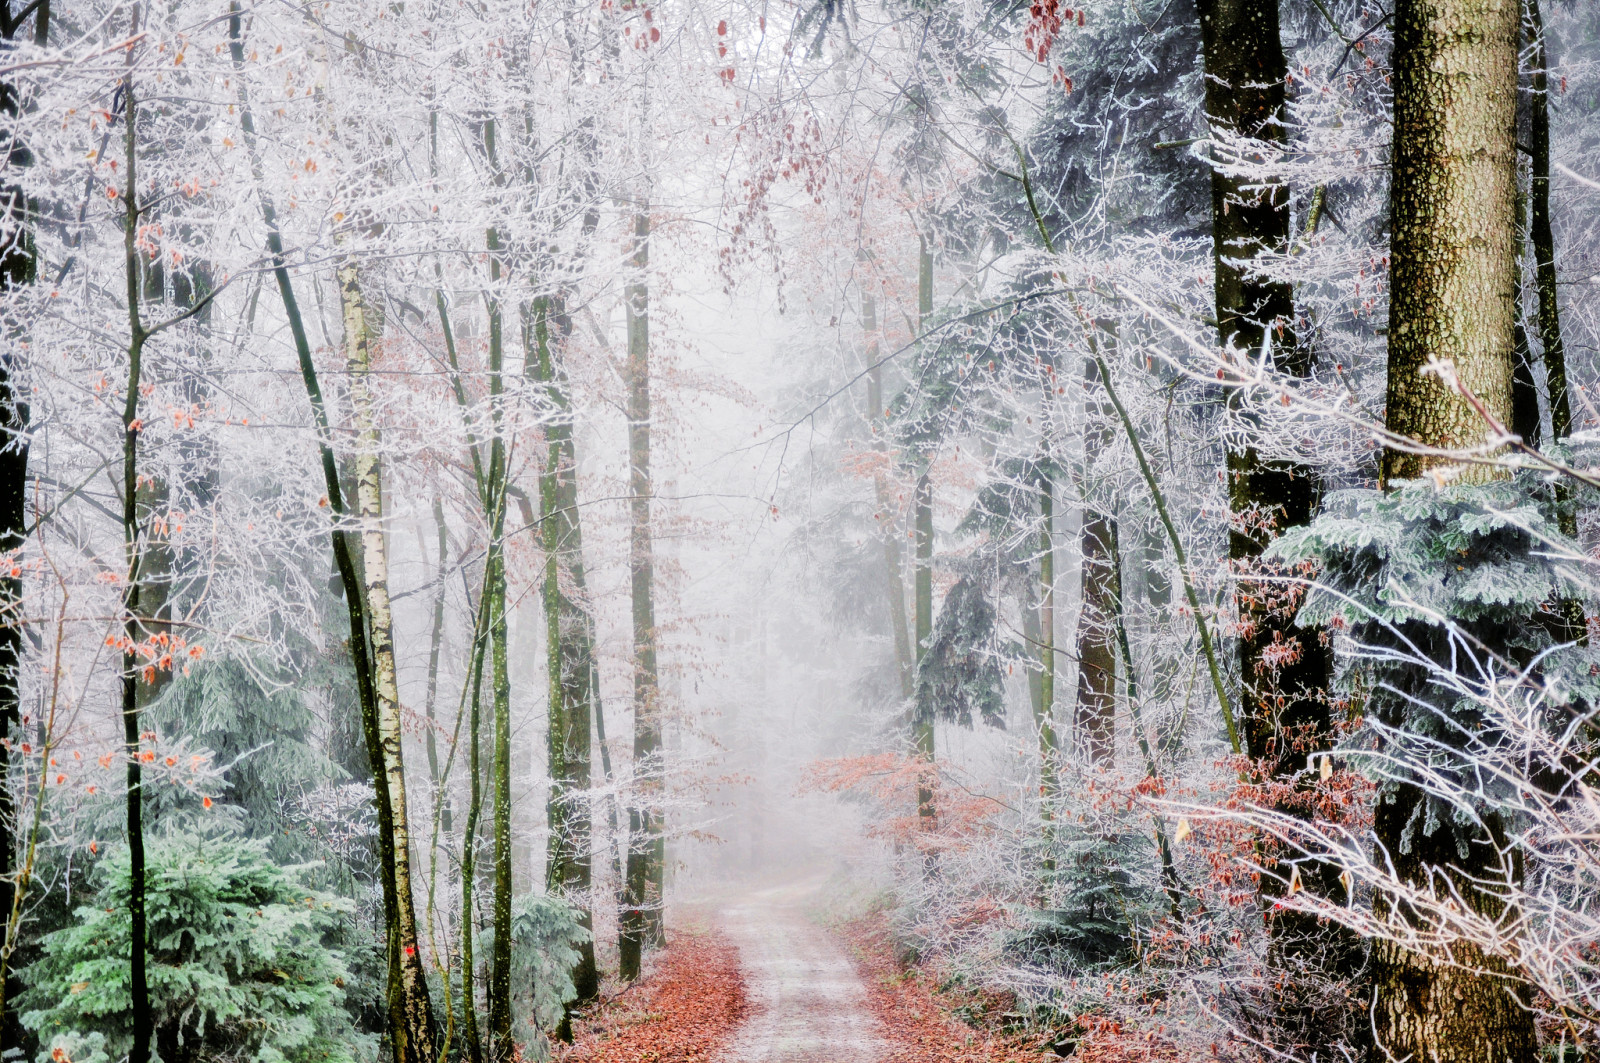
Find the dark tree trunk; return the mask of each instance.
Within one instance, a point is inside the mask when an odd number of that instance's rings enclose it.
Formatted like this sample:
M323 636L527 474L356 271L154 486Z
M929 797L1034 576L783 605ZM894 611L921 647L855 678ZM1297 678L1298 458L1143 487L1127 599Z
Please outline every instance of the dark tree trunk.
M1113 519L1096 510L1086 509L1080 538L1082 562L1082 601L1077 642L1079 662L1076 729L1083 754L1095 765L1108 766L1115 760L1116 667L1114 637L1113 564L1111 549L1115 536Z
M9 573L19 567L26 540L26 506L29 450L29 408L24 393L18 344L8 342L0 366L0 737L10 737L20 725L20 671L23 647L22 579ZM13 298L33 283L36 267L30 205L20 186L12 185L0 190L0 289ZM17 839L14 832L15 803L12 792L10 750L0 750L0 917L6 921L5 941L17 940L10 921L19 917L15 884ZM0 958L0 1056L22 1051L24 1033L19 1017L9 1005L21 988L7 954ZM0 0L0 34L7 50L22 28L11 0ZM13 119L19 114L16 86L0 81L0 112ZM42 45L47 41L50 13L48 2L41 2L35 14L33 40ZM19 143L11 148L8 164L18 169L31 164L31 153ZM19 320L0 321L7 335L16 335L23 325Z
M1547 48L1538 0L1525 0L1532 47L1532 82L1530 136L1532 151L1530 193L1530 235L1533 246L1538 302L1538 324L1546 373L1554 441L1564 440L1571 432L1572 416L1557 295L1557 276L1550 208L1550 128Z
M1250 445L1227 454L1231 518L1228 553L1234 570L1244 748L1266 780L1301 777L1311 755L1331 748L1334 737L1327 692L1332 672L1331 651L1318 634L1294 627L1304 588L1270 578L1279 574L1261 563L1261 553L1284 530L1309 524L1319 504L1320 482L1315 469L1296 463L1264 460ZM1287 186L1246 189L1243 181L1212 170L1212 206L1215 308L1220 343L1232 355L1253 357L1269 347L1277 369L1302 378L1310 372L1313 352L1297 340L1292 285L1260 276L1252 260L1287 251L1292 227ZM1208 114L1214 129L1253 138L1273 153L1286 148L1286 62L1280 35L1278 0L1202 0L1200 6ZM1358 950L1353 937L1299 913L1282 911L1271 918L1273 963L1288 974L1271 1004L1285 1042L1318 1041L1325 1021L1342 1028L1346 1017L1316 1014L1316 990L1301 992L1306 979L1350 977ZM1344 898L1338 868L1316 861L1301 867L1303 885L1323 897ZM1263 877L1262 892L1268 898L1281 894L1292 871L1280 868L1280 875Z

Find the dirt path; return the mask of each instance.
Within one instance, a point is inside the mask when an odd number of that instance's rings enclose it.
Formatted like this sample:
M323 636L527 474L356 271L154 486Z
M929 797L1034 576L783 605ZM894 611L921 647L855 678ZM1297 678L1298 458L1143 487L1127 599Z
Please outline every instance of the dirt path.
M806 916L806 905L816 892L814 883L745 892L720 907L713 916L739 949L749 994L750 1017L721 1057L721 1063L874 1063L886 1048L878 1037L876 1022L869 1009L865 989L841 943Z

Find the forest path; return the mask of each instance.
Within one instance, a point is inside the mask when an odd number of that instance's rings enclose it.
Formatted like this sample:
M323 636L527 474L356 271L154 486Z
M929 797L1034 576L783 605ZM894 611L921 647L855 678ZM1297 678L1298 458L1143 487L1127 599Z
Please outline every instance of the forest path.
M722 1063L874 1063L887 1047L878 1037L877 1023L868 1005L866 990L843 946L827 930L809 918L805 909L821 888L820 880L737 893L718 906L714 918L739 950L752 1013L720 1058Z

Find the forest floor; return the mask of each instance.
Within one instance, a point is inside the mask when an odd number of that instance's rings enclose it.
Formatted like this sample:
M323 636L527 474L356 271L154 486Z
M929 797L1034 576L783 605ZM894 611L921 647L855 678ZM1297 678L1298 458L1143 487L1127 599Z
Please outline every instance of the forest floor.
M710 1060L742 1022L748 1010L746 985L737 948L717 931L694 925L670 934L668 947L650 960L644 977L615 995L606 997L574 1024L574 1043L555 1047L557 1063L699 1063Z
M591 1011L575 1028L575 1043L557 1050L559 1063L1035 1063L1057 1057L1036 1047L1038 1040L1001 1031L1004 1002L978 993L941 986L935 974L899 963L882 914L866 915L826 927L813 916L820 882L741 890L676 911L679 930L652 963L644 979Z

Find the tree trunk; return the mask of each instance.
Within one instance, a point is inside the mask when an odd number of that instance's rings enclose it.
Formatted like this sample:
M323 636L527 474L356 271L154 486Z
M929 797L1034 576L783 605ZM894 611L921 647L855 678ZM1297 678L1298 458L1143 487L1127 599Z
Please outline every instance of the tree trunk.
M883 545L887 593L895 650L895 656L902 700L910 700L913 690L914 659L908 633L899 534L893 511L886 471L880 467L873 478ZM868 391L867 402L868 422L872 429L874 450L886 454L888 442L885 421L886 407L884 397L875 299L864 281L861 306L862 328L866 339L865 350Z
M333 448L332 432L308 338L288 270L274 204L265 191L263 167L258 148L249 97L242 79L237 90L240 125L250 157L251 171L265 226L269 259L290 330L303 383L312 412L328 505L334 522L330 536L350 623L350 650L356 681L369 762L373 766L379 849L379 875L384 894L386 927L395 928L398 902L393 871L393 850L388 789L377 775L383 762L382 738L366 620L366 604L350 535L340 525L347 513ZM390 1042L394 1063L436 1063L432 1009L425 983L416 982L424 992L407 999L397 966L398 958L392 948L388 957L390 973L386 1004L390 1027ZM231 62L236 71L243 69L242 11L239 0L230 0L228 25Z
M551 409L558 415L546 428L547 453L540 477L540 527L545 560L543 595L547 640L549 722L547 746L551 787L547 810L548 838L546 891L578 905L580 924L592 931L591 897L593 835L588 791L591 785L591 694L592 644L589 635L590 620L585 604L562 590L563 569L575 594L579 589L583 564L578 502L575 447L564 372L557 368L550 332L551 300L543 297L534 304L533 343L528 349L526 374L543 386ZM579 960L572 974L578 1002L588 1001L598 994L598 972L592 939L581 947ZM570 1010L557 1033L563 1041L571 1039Z
M1458 378L1502 425L1511 423L1515 167L1514 118L1517 73L1518 7L1508 0L1406 0L1396 8L1394 123L1389 351L1386 415L1388 428L1426 448L1453 450L1483 445L1489 427L1466 399L1423 369L1430 359L1449 360ZM1381 465L1383 482L1416 477L1443 462L1440 456L1388 450ZM1466 482L1482 482L1500 475L1492 465L1468 465L1460 474Z
M11 737L20 725L23 586L19 572L26 539L26 510L29 446L28 428L30 412L23 387L19 345L10 341L0 359L0 737ZM20 185L0 188L0 290L14 295L34 282L36 265L30 205ZM13 942L18 937L10 925L14 910L17 837L14 832L15 805L12 793L10 750L0 748L0 915L8 922L2 939ZM22 1052L24 1033L19 1016L9 1005L21 986L11 968L9 951L0 956L0 1056ZM0 36L10 43L22 28L10 0L0 0ZM0 80L0 113L14 119L19 113L16 86ZM50 12L48 3L41 3L35 14L34 39L39 46L47 42ZM9 153L8 164L18 170L31 164L31 153L18 142ZM0 323L7 337L19 336L23 322L11 319Z
M493 425L485 502L489 539L485 588L491 649L494 734L492 766L495 807L493 830L493 940L488 994L490 1057L496 1063L510 1063L516 1052L512 1036L511 944L512 884L510 752L510 699L507 594L503 535L508 473L507 448L503 425L504 353L503 321L499 301L492 293L488 300L488 360L491 420ZM491 285L497 285L501 278L500 243L497 231L490 229L487 236ZM493 164L493 123L485 129L490 158Z
M1530 136L1532 149L1530 195L1531 204L1530 235L1533 246L1538 297L1538 325L1546 371L1553 441L1560 441L1570 435L1572 418L1557 295L1557 276L1550 208L1550 128L1547 48L1538 0L1525 0L1532 48L1532 86Z
M1461 448L1482 444L1487 426L1465 400L1422 370L1431 359L1448 360L1490 415L1506 425L1512 414L1515 161L1515 105L1518 73L1519 5L1515 0L1401 0L1395 10L1393 171L1391 191L1392 249L1387 416L1389 428L1429 448ZM1535 1026L1505 963L1464 944L1453 946L1448 963L1380 941L1374 956L1374 1028L1380 1048L1398 1058L1463 1063L1533 1060L1536 1054ZM1473 840L1465 857L1455 848L1452 829L1403 839L1403 834L1422 797L1412 785L1402 785L1376 809L1375 836L1404 879L1419 884L1441 874L1474 906L1496 903L1473 886L1473 873L1497 864L1498 825ZM1383 457L1384 482L1417 476L1450 460L1447 456L1389 451ZM1480 483L1504 473L1493 466L1468 466L1463 479Z
M141 561L138 477L139 402L142 384L142 354L147 335L141 315L142 262L136 243L140 214L137 196L137 107L131 75L123 83L126 188L124 196L124 246L127 311L129 322L128 375L123 416L123 524L125 579L123 598L124 636L121 693L126 762L126 827L130 858L130 959L129 984L133 1026L129 1063L148 1063L153 1033L146 962L147 936L144 828L143 819L139 681L141 668L137 648L145 641L140 617ZM138 33L140 7L134 5L130 37ZM134 51L128 50L128 64L132 66Z
M1078 667L1077 728L1081 749L1094 765L1111 765L1115 756L1116 678L1115 638L1121 603L1116 597L1115 518L1094 505L1088 495L1087 465L1092 456L1110 446L1112 438L1095 362L1089 360L1085 372L1085 467L1079 488L1084 515L1080 539L1082 601L1077 638Z
M635 797L630 806L630 830L620 940L622 978L638 978L644 947L661 944L664 932L661 912L664 857L660 802L663 789L662 765L660 761L661 731L653 593L650 457L650 403L647 269L650 225L647 207L643 203L635 219L633 274L626 292L629 351L627 367L630 472L631 570L634 665L634 744Z
M1115 760L1116 667L1113 627L1114 604L1112 600L1113 563L1110 551L1115 535L1113 518L1096 509L1086 509L1081 535L1082 579L1083 590L1077 642L1079 659L1077 713L1077 730L1082 750L1092 764L1110 766Z
M927 642L931 635L933 603L932 582L932 563L934 540L930 470L932 453L918 455L919 472L915 484L913 500L915 641L914 656L919 666L927 650ZM918 815L924 829L932 829L937 822L933 776L935 757L935 724L932 714L919 714L914 718L912 734L914 753L929 766L919 783L917 793ZM933 309L933 263L932 252L925 236L919 234L918 334L925 330Z
M372 339L376 332L355 264L344 263L338 273L352 412L357 443L354 461L356 508L360 523L360 557L372 681L377 713L381 778L389 808L387 828L394 892L390 960L398 969L399 992L406 1019L408 1042L426 1028L426 1041L416 1045L421 1054L431 1054L432 1034L431 1006L420 953L411 875L412 855L403 753L403 732L399 700L387 575L387 548L383 511L379 430L372 419L369 383L372 366Z
M1263 460L1249 445L1227 455L1230 508L1229 558L1234 569L1244 748L1266 779L1298 777L1312 753L1331 748L1335 737L1326 693L1332 674L1331 652L1317 633L1296 629L1294 619L1304 595L1303 586L1252 577L1277 573L1262 569L1260 554L1284 530L1310 523L1319 504L1320 484L1316 469L1296 463ZM1249 356L1270 347L1278 369L1300 378L1310 374L1313 351L1296 341L1292 285L1257 275L1252 259L1288 249L1291 225L1288 189L1280 184L1256 191L1214 169L1212 179L1214 294L1220 344L1230 355ZM1285 147L1286 62L1280 36L1278 0L1204 0L1200 6L1208 114L1215 129L1265 141L1274 152ZM1300 913L1280 911L1271 918L1273 961L1292 973L1309 965L1326 977L1349 978L1355 943L1351 937ZM1301 976L1290 973L1288 996L1275 1002L1286 1039L1316 1038L1310 1031L1321 1019L1295 999ZM1304 867L1304 885L1324 897L1343 898L1337 867L1320 863ZM1285 884L1277 878L1263 877L1263 896L1276 896ZM1321 213L1320 196L1311 209Z
M439 804L440 823L446 837L453 832L451 806L441 778L437 746L437 703L439 668L442 648L447 590L446 575L449 547L449 536L441 497L434 497L433 514L437 538L437 586L430 623L430 637L425 709L428 722L426 741L430 783Z

